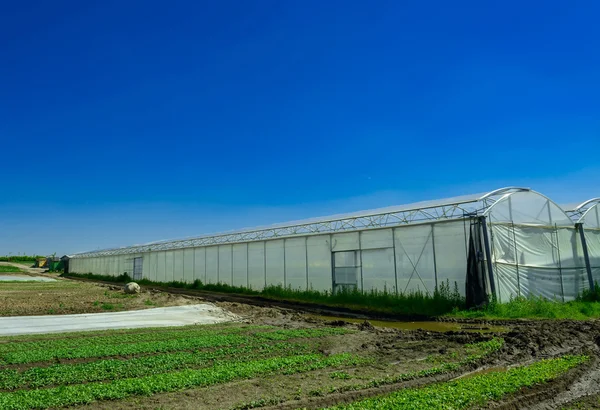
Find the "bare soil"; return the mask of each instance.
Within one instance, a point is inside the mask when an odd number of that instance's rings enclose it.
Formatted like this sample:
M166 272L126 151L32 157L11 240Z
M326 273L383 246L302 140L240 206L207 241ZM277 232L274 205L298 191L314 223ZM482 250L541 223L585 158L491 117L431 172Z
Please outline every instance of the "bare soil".
M71 281L55 277L56 282L44 282L0 283L0 316L19 316L108 312L113 311L135 310L149 308L193 304L198 303L198 298L161 292L149 291L145 290L136 295L126 295L120 286L115 286Z
M349 335L325 337L317 340L319 351L327 355L345 352L354 353L372 359L369 364L343 369L326 369L291 375L279 374L207 387L110 402L93 403L78 408L116 410L135 409L240 409L260 407L274 409L321 408L390 392L399 389L444 381L489 369L508 368L566 354L588 354L593 358L587 365L547 384L523 390L499 403L491 403L488 408L523 409L600 408L600 321L539 320L489 321L461 320L462 330L445 332L422 330L403 330L395 328L374 326L368 321L353 323L345 319L315 317L314 312L290 304L286 307L244 303L238 299L227 300L225 295L218 301L211 299L216 305L240 316L248 323L270 325L282 328L312 328L339 326L357 330ZM103 312L102 304L112 304L115 310L139 309L158 306L167 306L202 302L203 298L154 290L146 290L132 297L124 295L120 286L59 279L57 283L0 284L0 315L66 313ZM505 346L498 352L474 365L449 374L420 378L396 384L367 387L370 381L433 367L435 362L459 360L464 354L464 344L487 340L497 336L504 338ZM507 329L500 334L494 329Z
M443 333L420 330L406 331L371 326L369 322L357 324L339 320L316 320L313 315L292 309L246 305L238 302L218 302L219 306L242 316L251 323L272 325L284 328L340 326L361 330L351 335L322 338L320 348L325 355L346 352L357 353L374 359L374 364L342 370L348 377L341 379L334 377L335 369L320 370L298 375L278 375L229 383L207 388L199 388L108 403L99 403L81 407L87 409L123 410L132 408L147 409L242 409L246 408L291 409L305 408L316 409L391 392L399 389L450 380L470 373L527 364L540 359L570 354L590 354L593 358L590 364L546 385L526 390L499 403L490 403L489 408L516 409L559 409L574 405L591 405L599 396L580 399L588 394L600 393L599 364L600 321L504 321L491 324L511 329L504 333L481 333L464 331ZM390 385L366 388L369 381L384 377L432 367L431 359L440 358L448 362L452 356L460 355L463 344L485 340L495 336L504 337L506 344L502 350L474 366L453 373L416 379ZM363 388L343 389L363 384ZM478 325L483 329L490 323ZM469 321L473 325L477 325L476 321Z

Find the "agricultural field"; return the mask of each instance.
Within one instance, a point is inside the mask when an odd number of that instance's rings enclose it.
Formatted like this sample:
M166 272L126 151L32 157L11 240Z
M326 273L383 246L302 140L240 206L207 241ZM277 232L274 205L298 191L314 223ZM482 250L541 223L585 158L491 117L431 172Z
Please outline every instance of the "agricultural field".
M161 292L145 292L135 295L124 294L119 286L102 286L94 284L58 279L54 282L0 282L0 316L19 316L88 313L95 313L115 311L133 310L156 307L173 306L198 303L193 299Z
M600 394L600 368L599 364L600 322L592 320L504 320L492 322L469 318L423 323L402 323L324 316L293 307L262 306L224 300L215 302L216 306L234 314L237 322L205 325L0 337L0 409L63 408L120 410L131 409L321 409L414 409L439 408L468 409L495 407L544 409L593 408ZM56 277L57 283L0 283L1 315L100 312L202 302L201 296L193 298L157 291L145 291L138 295L125 295L119 286L67 280Z

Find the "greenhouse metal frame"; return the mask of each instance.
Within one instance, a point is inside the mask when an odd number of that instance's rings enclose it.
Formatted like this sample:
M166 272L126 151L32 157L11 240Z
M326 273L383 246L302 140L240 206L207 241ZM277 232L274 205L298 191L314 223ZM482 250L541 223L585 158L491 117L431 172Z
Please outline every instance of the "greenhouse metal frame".
M570 216L548 198L528 188L508 187L485 193L306 220L204 236L73 254L70 264L70 272L116 275L126 272L137 280L144 278L159 282L200 280L205 283L221 283L258 289L271 285L334 292L342 288L354 288L364 291L385 291L395 293L420 291L431 293L443 283L454 285L464 294L466 285L471 232L477 232L473 256L483 271L486 291L502 300L515 296L540 295L568 300L574 298L585 287L580 280L586 269L580 245L567 244L577 232Z

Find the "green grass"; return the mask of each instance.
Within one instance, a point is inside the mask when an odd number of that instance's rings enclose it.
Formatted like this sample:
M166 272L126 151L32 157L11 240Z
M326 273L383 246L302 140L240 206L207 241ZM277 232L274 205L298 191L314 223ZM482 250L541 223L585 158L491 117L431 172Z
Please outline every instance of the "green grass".
M505 372L494 372L450 382L431 385L421 388L400 390L389 395L362 400L354 403L332 407L330 409L344 410L365 409L465 409L475 406L483 406L493 400L498 400L523 388L550 381L571 369L588 361L588 356L566 356L561 358L544 360L530 365L509 370Z
M25 264L33 264L39 258L46 258L43 256L29 256L24 255L20 256L0 256L0 262L9 262Z
M18 267L5 265L0 265L0 273L14 273L23 272L23 270Z
M456 309L449 316L464 318L514 319L519 318L569 319L582 320L600 317L600 286L596 282L594 290L586 290L576 300L564 303L557 300L551 300L541 297L531 297L527 298L523 297L512 298L507 303L497 303L493 301L485 307L479 310L468 311Z
M455 283L453 289L449 282L443 283L432 295L419 291L395 294L386 290L378 291L361 292L357 290L342 290L333 294L327 291L305 290L297 290L280 286L269 286L260 291L224 284L205 284L199 280L189 283L175 281L164 283L144 279L137 281L137 284L165 288L169 287L185 289L259 296L274 300L283 300L340 307L409 316L433 317L445 314L457 309L465 309L465 299L460 294ZM61 276L81 278L119 283L125 283L133 280L127 273L117 276L69 273Z
M419 291L403 294L398 294L382 291L361 292L357 290L343 290L334 294L312 290L304 291L270 285L261 291L221 284L204 284L199 280L189 283L175 281L166 283L155 282L144 279L137 282L138 284L165 288L169 287L259 296L274 300L283 300L347 308L359 310L426 318L445 316L464 318L508 319L519 318L575 319L580 320L600 317L600 287L597 283L594 290L587 290L574 301L563 303L557 300L550 300L542 297L514 298L505 303L490 302L487 306L476 310L466 310L465 301L454 284L453 290L448 282L444 283L431 295ZM114 282L128 282L132 280L128 275L112 276L89 274L77 274L71 273L67 276Z

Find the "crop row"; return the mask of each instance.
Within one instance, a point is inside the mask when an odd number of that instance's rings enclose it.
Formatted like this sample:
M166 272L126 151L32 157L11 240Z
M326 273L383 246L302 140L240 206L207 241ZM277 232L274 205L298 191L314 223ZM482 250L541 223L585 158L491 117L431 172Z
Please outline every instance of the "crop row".
M34 409L40 409L90 403L99 400L110 400L121 399L136 395L147 395L178 390L186 388L208 386L227 382L237 379L246 379L284 370L288 373L306 371L307 364L312 364L309 369L351 365L360 363L362 359L348 354L334 355L327 357L315 354L281 358L273 358L248 362L227 363L207 368L154 375L138 378L123 379L110 382L102 382L83 384L46 389L32 390L23 390L7 393L0 393L0 408L7 410Z
M196 335L214 335L237 334L245 332L274 330L274 327L258 326L243 326L215 328L200 326L194 326L174 330L171 328L166 328L162 331L145 332L141 333L122 334L106 336L100 335L88 337L71 337L58 339L0 344L0 354L12 352L48 349L56 349L78 347L108 345L143 342L149 341L174 339L188 337Z
M81 339L92 337L121 336L126 335L152 333L156 333L191 330L196 329L215 330L235 327L236 328L240 327L262 329L260 328L271 329L275 328L274 326L262 325L249 325L237 322L224 322L224 323L200 325L189 325L174 327L152 327L121 329L83 331L59 333L36 334L26 335L4 336L0 337L0 344L13 343L21 343L25 342L53 340L78 338Z
M0 370L0 390L10 390L32 388L54 385L64 385L107 380L139 377L150 374L164 373L184 368L204 366L210 364L215 364L215 360L226 358L225 361L233 361L242 359L246 361L262 358L274 353L287 356L310 353L310 345L295 343L280 342L274 344L260 343L239 347L222 348L212 351L186 352L180 352L134 358L127 360L108 359L88 363L70 364L58 364L46 367L35 367L22 372L11 369Z
M508 394L515 393L520 389L549 381L588 360L588 356L566 356L561 358L544 360L531 365L512 369L504 372L494 372L450 382L431 385L421 388L400 390L389 395L362 400L354 403L332 407L330 409L342 410L369 409L395 409L399 408L408 409L464 409L476 406L483 406L491 400L498 400Z
M256 340L287 340L295 338L314 338L332 334L344 334L343 329L305 329L283 330L267 333L258 333L251 335L217 335L211 334L202 336L162 341L157 341L123 344L59 348L54 350L42 349L27 351L10 352L0 356L2 360L0 364L19 364L41 362L57 359L73 359L114 356L123 356L147 353L164 353L177 351L238 345L252 344Z
M458 370L462 366L475 363L479 360L497 351L504 346L504 340L501 338L494 338L487 341L480 342L464 345L465 349L469 354L458 362L444 362L440 363L435 367L407 373L392 375L381 378L370 380L369 382L357 384L346 384L339 386L334 386L313 390L310 395L321 395L351 391L357 391L387 385L394 384L410 380L442 374ZM267 397L249 402L243 403L235 407L236 410L245 410L268 405L275 405L286 400L281 397L277 398Z

